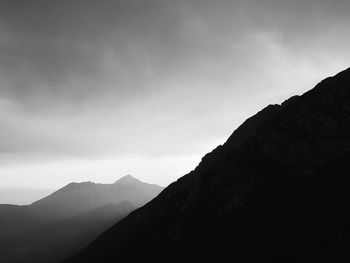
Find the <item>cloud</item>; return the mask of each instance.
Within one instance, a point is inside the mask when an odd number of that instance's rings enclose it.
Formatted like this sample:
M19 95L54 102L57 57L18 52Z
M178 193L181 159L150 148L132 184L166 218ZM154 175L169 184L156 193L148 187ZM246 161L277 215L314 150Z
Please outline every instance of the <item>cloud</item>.
M178 0L131 0L71 1L35 0L29 1L1 0L0 7L0 160L35 158L40 160L64 158L106 158L138 155L145 158L157 158L164 156L201 155L225 140L242 121L269 103L277 103L292 95L306 91L323 78L347 67L350 57L347 45L350 34L349 2L342 0L329 1L225 0L212 1Z
M9 98L24 107L46 111L64 106L74 107L84 105L103 103L109 98L119 105L142 96L151 96L174 82L190 80L214 77L222 71L227 74L229 68L232 75L245 63L249 68L255 60L250 54L256 53L240 48L250 44L249 36L263 32L277 34L280 38L280 44L295 52L307 53L311 50L333 51L329 46L341 47L345 50L349 19L347 15L349 8L347 1L286 1L215 1L169 1L151 0L113 1L107 0L97 1L18 1L2 1L0 15L0 71L1 96Z

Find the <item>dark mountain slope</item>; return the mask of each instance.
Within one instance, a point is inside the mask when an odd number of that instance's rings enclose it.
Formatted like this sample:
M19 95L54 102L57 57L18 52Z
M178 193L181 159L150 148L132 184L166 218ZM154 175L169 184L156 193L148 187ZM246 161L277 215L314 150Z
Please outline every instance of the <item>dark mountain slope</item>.
M343 154L350 149L350 68L333 77L325 79L312 90L301 96L296 96L286 101L281 105L271 105L243 123L231 136L224 145L218 147L204 157L196 169L169 186L156 198L115 225L69 262L134 262L138 260L160 262L194 261L211 260L245 262L252 262L265 259L275 262L331 262L335 260L342 262L349 259L345 249L349 245L346 209L349 204L350 175L348 167L349 153ZM335 239L334 245L330 244Z

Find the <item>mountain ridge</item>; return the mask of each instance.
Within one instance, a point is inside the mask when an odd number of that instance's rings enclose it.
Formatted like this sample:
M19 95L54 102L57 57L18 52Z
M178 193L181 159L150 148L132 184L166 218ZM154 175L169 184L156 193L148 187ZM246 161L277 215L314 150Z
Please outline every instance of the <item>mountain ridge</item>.
M350 68L322 81L313 89L300 96L295 96L278 105L270 105L248 119L232 133L226 142L204 156L198 166L192 171L167 187L160 195L140 209L137 209L106 232L75 257L71 258L69 262L111 262L117 258L121 260L150 260L158 262L170 262L212 259L219 259L225 260L236 257L242 262L253 262L244 260L244 254L248 258L249 253L256 251L263 253L265 259L269 259L274 262L304 262L293 260L294 256L301 256L306 252L308 260L316 253L328 253L325 258L335 256L333 250L323 250L318 248L314 251L304 251L306 246L298 225L292 218L288 222L294 229L289 237L277 231L289 231L285 226L271 233L264 229L271 223L266 219L275 220L274 213L278 213L280 207L286 206L285 210L293 210L292 206L297 206L298 216L306 212L299 207L301 203L291 203L280 189L288 189L294 195L299 195L294 180L306 184L307 179L323 165L340 156L350 149ZM265 252L257 247L264 247L264 239L278 247L270 238L275 235L281 235L283 245L292 242L293 246L279 248L287 254L272 253L268 246ZM307 184L305 196L312 196L313 186ZM264 204L258 202L261 207L254 205L259 199L266 200ZM346 195L340 195L341 202L348 200ZM326 199L333 199L330 195L320 196ZM266 233L267 237L260 236L259 232ZM345 185L350 183L342 177ZM298 240L304 245L296 246ZM307 218L316 216L305 214ZM276 193L275 198L269 193ZM301 239L294 239L295 234ZM313 244L309 238L304 238ZM331 229L331 225L326 226Z
M108 184L94 183L90 181L78 183L70 183L56 191L50 195L35 202L31 205L34 209L45 210L47 215L50 216L49 212L54 213L54 216L60 215L63 217L70 216L73 214L87 212L96 208L104 204L117 204L123 201L128 201L133 204L134 207L140 207L160 192L163 188L159 186L145 183L129 175L121 178L114 183Z

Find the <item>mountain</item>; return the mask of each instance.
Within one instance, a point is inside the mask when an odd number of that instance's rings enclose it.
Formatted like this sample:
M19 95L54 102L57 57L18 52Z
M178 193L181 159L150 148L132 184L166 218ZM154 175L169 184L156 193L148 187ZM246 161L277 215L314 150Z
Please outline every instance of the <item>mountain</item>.
M80 250L104 231L135 209L145 204L162 191L162 187L142 182L129 175L120 179L113 184L98 184L90 182L76 183L71 183L48 196L27 206L0 205L0 262L36 262L58 262Z
M107 204L117 204L123 201L129 201L134 207L139 207L145 204L161 192L163 188L157 185L149 184L143 182L129 175L119 178L114 184L98 184L91 182L75 183L71 183L48 196L35 202L31 205L32 209L48 217L52 217L56 219L59 217L67 217L76 215L76 214L88 212Z
M86 248L67 261L77 263L84 262L204 262L350 262L350 218L348 211L350 201L350 68L332 77L328 78L317 84L315 88L300 96L294 96L280 105L270 105L243 123L228 139L225 143L203 157L199 165L192 171L167 187L161 194L141 208L134 211L103 234Z

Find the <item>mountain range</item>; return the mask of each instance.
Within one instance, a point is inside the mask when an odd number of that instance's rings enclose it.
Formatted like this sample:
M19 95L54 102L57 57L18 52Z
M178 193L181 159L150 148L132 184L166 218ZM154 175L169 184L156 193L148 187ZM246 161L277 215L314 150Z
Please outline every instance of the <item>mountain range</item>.
M90 182L76 183L71 183L48 196L26 206L6 205L0 205L0 262L26 263L33 262L59 262L86 246L100 234L136 208L142 206L161 192L163 188L159 186L142 182L128 174L112 184L98 184Z
M101 262L261 262L350 262L350 217L348 211L350 198L350 68L334 76L321 81L316 87L300 96L295 96L278 105L270 105L247 120L231 135L225 143L203 157L199 165L192 171L167 187L156 198L118 222L78 254L67 261L76 263Z

